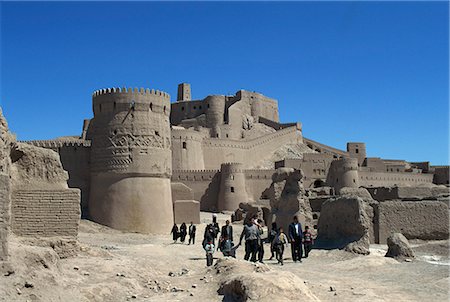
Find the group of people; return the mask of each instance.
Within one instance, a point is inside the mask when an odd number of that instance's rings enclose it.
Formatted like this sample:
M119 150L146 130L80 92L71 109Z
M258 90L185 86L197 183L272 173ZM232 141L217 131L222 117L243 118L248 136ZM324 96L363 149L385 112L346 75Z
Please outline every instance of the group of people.
M258 261L262 263L264 254L264 242L262 237L263 233L262 220L258 219L257 220L257 216L253 216L252 218L248 220L244 227L240 237L239 246L244 238L245 240L245 252L244 259L254 262Z
M207 266L212 265L213 259L213 254L216 249L216 240L218 240L217 249L221 251L225 257L226 256L235 257L236 249L239 247L234 245L233 238L233 228L228 219L225 225L220 229L219 225L217 221L217 216L213 214L213 219L212 223L207 225L205 229L204 238L202 244L203 247L206 252Z
M195 244L196 227L193 223L191 220L191 222L188 229L187 226L185 222L184 221L181 225L179 229L176 223L172 228L171 232L174 242L175 244L179 238L181 243L184 243L188 234L189 236L188 244Z
M276 223L272 223L272 227L269 235L269 239L271 246L271 260L274 256L274 253L279 264L283 265L283 259L284 247L289 243L291 244L291 248L292 258L294 262L302 262L303 254L304 249L304 258L307 258L311 250L314 243L314 239L312 234L310 231L308 226L305 226L304 232L300 223L297 216L294 216L293 221L289 226L288 232L288 236L285 235L282 227L278 228L277 227Z
M222 252L224 256L232 257L236 257L236 249L242 244L242 240L245 239L245 251L244 260L263 263L264 251L264 242L268 241L270 245L271 256L269 261L276 257L279 264L283 265L285 246L290 243L291 246L292 258L294 262L302 262L302 258L307 258L311 250L314 243L314 238L307 225L304 230L296 215L290 225L286 236L282 227L278 228L276 222L272 223L267 239L263 239L263 230L262 221L255 216L247 221L239 238L239 243L235 246L233 235L233 227L228 219L221 229L217 221L217 217L214 213L212 223L206 226L202 243L202 246L206 253L207 266L213 265L213 255L216 250ZM189 244L195 244L195 240L196 226L191 222L188 229L184 221L179 228L175 223L171 232L175 244L179 238L181 243L184 243L187 235L189 235Z

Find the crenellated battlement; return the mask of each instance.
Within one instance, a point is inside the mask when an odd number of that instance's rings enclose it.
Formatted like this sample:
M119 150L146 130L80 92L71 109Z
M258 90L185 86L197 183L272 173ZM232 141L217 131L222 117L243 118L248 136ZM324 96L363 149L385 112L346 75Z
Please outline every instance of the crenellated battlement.
M130 88L132 87L126 88L125 87L119 88L114 87L112 88L108 88L96 90L92 95L92 97L96 97L101 95L120 94L130 94L153 95L160 96L166 98L170 100L170 96L168 93L158 90L146 88Z
M157 114L161 113L169 117L171 108L170 103L170 95L161 91L152 89L136 88L127 88L113 88L101 89L94 92L92 99L94 116L98 114L104 115L115 114L119 112L127 112L132 108L136 111L141 111L152 112Z
M89 140L77 139L73 138L75 139L55 140L38 140L24 141L20 141L20 142L29 144L35 146L50 149L55 149L63 147L90 147L91 145L91 141Z
M242 173L244 170L244 165L241 163L232 162L229 162L221 164L221 172L226 174L235 173Z

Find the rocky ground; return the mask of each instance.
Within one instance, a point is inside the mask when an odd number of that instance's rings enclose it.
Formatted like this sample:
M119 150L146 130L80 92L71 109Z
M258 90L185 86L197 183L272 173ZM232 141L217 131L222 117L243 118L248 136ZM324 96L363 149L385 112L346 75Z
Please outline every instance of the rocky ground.
M116 231L85 220L80 223L79 243L61 240L33 240L13 237L10 248L12 270L4 268L5 274L0 277L0 301L235 301L244 299L258 301L288 301L298 299L305 301L449 301L449 241L426 242L420 241L411 242L417 258L409 262L383 257L388 247L383 245L372 245L370 256L358 256L342 251L313 250L309 258L300 263L292 263L289 251L284 254L287 258L284 266L278 266L274 260L266 260L264 264L251 264L242 260L243 248L238 249L237 259L223 259L220 252L216 252L216 266L207 268L201 241L205 224L211 217L211 213L202 213L203 224L199 226L197 242L193 245L173 243L170 236L154 236ZM235 224L235 237L242 226ZM219 214L220 224L228 217ZM266 245L266 259L271 255ZM70 254L75 250L79 251L77 257Z

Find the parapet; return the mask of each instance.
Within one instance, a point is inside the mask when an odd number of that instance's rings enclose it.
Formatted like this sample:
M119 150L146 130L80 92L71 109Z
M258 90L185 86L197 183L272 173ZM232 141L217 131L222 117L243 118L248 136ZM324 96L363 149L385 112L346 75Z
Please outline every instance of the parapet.
M122 94L124 93L129 94L133 94L152 95L161 96L170 100L170 95L167 93L158 90L146 88L147 89L141 88L127 88L123 87L121 88L117 88L113 87L113 88L100 89L95 91L94 92L92 96L95 97L102 95L109 94Z
M343 172L354 170L357 171L358 169L358 159L356 158L340 158L342 159L335 160L334 163L335 164L338 171Z
M108 88L98 90L93 93L93 109L94 115L99 114L109 113L109 114L122 111L127 111L131 108L137 111L147 111L149 110L155 113L162 113L168 116L170 115L170 95L161 91L152 89L136 88Z
M221 165L221 172L224 173L228 174L233 173L243 173L245 169L244 168L244 164L242 163L224 163L222 164Z

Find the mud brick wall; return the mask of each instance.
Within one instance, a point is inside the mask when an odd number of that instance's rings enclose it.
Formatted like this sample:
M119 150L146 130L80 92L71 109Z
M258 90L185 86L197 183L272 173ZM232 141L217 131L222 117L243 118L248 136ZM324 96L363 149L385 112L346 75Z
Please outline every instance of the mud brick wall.
M77 236L81 212L80 207L80 189L62 189L60 190L20 190L12 192L11 218L12 232L17 235L22 236L70 236L74 237Z
M402 233L407 239L412 239L433 240L448 239L449 231L448 206L444 203L436 201L385 201L378 204L374 209L376 214L375 225L375 242L385 244L387 238L391 233L398 232Z

